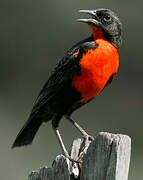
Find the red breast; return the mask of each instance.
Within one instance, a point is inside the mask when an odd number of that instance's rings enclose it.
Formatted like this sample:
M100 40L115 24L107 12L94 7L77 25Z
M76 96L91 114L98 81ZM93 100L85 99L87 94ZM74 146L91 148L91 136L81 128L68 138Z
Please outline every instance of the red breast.
M83 55L80 61L81 69L81 74L79 75L75 75L73 78L72 84L80 93L81 91L82 97L81 102L85 102L90 99L96 97L105 86L110 77L117 72L119 65L119 57L118 52L115 46L111 43L102 38L101 39L97 39L96 42L99 46L95 49L89 49L87 53Z

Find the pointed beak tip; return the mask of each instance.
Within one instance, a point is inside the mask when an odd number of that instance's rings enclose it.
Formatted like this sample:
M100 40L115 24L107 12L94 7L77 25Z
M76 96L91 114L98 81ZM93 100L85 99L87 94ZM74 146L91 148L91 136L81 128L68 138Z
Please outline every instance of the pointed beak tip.
M88 10L78 10L79 13L84 13L88 12Z

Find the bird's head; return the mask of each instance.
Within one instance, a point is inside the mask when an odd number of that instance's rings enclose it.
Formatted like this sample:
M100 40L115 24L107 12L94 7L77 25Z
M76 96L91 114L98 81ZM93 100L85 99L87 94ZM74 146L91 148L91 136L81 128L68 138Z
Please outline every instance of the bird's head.
M91 17L92 18L84 19L78 19L78 21L86 23L91 27L93 35L95 40L101 38L103 38L112 43L118 48L120 48L122 40L122 25L119 19L115 13L110 10L106 9L98 9L96 10L82 10L78 11L81 12L89 14Z

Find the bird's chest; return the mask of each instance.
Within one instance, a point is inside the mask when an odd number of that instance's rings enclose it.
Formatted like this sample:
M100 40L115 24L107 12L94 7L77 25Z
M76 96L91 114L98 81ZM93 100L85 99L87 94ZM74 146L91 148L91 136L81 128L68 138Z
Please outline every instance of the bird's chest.
M81 74L79 75L75 75L73 78L72 85L82 94L82 98L81 101L84 102L85 102L92 98L96 97L105 86L108 81L112 75L116 73L118 69L119 63L119 58L117 50L112 44L106 41L102 40L97 40L98 47L95 49L89 49L85 55L84 53L80 61L81 70Z

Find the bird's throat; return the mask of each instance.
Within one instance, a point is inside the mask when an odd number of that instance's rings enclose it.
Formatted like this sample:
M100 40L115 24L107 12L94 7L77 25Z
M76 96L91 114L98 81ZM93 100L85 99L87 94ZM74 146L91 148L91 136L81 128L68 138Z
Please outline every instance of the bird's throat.
M100 28L96 27L97 26L90 25L91 29L92 29L92 33L95 41L98 39L105 39L103 32Z

